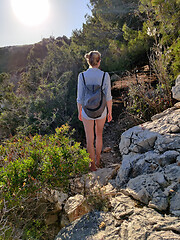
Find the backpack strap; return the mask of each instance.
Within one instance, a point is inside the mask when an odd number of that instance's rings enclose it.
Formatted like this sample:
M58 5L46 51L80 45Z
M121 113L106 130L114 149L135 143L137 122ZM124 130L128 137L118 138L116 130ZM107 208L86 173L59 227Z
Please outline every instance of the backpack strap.
M102 80L101 89L102 89L104 81L105 76L105 72L104 72Z
M105 76L105 72L104 72L102 80L101 89L103 86ZM83 72L82 73L83 80L85 87L86 85L85 78Z
M83 81L85 86L86 86L85 78L83 73L82 72Z

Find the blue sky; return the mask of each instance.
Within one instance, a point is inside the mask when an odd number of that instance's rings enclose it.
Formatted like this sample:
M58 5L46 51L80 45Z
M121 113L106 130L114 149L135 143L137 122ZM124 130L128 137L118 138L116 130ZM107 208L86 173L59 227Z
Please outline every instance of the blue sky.
M43 38L47 38L51 36L57 37L65 35L65 36L70 37L73 30L77 29L81 29L83 22L85 22L85 14L91 14L91 12L86 4L90 4L88 0L49 0L49 4L50 8L49 10L49 14L47 18L42 24L35 26L29 26L25 25L21 22L19 20L15 15L12 8L11 0L0 0L0 47L9 46L28 44L39 42ZM33 11L32 13L32 19L33 17Z

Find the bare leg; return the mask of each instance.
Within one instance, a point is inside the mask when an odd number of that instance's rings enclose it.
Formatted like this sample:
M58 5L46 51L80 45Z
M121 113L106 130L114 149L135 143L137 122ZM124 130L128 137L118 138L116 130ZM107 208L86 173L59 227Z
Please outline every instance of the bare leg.
M103 140L103 130L106 119L106 117L103 119L101 119L95 120L96 126L96 162L98 168L100 164L101 150L102 152Z
M82 118L82 119L84 126L86 136L87 150L92 161L91 162L91 169L92 171L96 171L95 161L95 157L94 140L94 120L88 120L84 118Z

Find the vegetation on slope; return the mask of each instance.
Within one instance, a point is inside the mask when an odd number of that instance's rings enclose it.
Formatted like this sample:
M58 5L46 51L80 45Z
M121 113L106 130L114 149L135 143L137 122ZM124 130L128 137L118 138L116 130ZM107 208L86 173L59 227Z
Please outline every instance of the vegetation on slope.
M90 0L92 16L87 16L86 21L82 29L74 31L70 39L64 36L56 39L51 37L31 46L13 47L10 52L11 47L7 48L1 49L1 53L2 57L0 62L1 70L15 73L8 76L1 73L0 108L0 126L5 135L14 134L20 131L24 133L33 133L37 132L42 134L54 131L59 126L68 121L77 126L76 97L76 89L78 73L86 68L87 66L83 57L86 52L95 49L99 50L102 54L102 70L109 71L111 75L112 73L120 74L146 64L150 65L152 70L156 73L158 82L155 95L161 95L161 104L166 108L172 105L170 90L175 78L178 74L180 69L179 60L180 43L179 36L179 21L180 7L179 0L166 1L160 0L144 0L138 1L126 0L106 0L102 1L98 0ZM164 109L153 107L160 102L151 94L143 98L144 92L148 92L151 86L140 86L129 92L130 97L133 103L130 107L131 111L136 114L142 111L148 111L148 108L153 108L150 112L153 114ZM139 116L145 119L149 119L146 114L140 114ZM139 89L143 90L139 94ZM149 104L152 100L154 104ZM9 65L10 69L5 67Z
M68 191L68 181L76 176L78 176L88 172L90 160L86 150L80 147L80 143L75 142L70 135L72 135L67 125L65 125L60 128L57 128L55 134L47 135L42 136L38 135L26 137L27 136L14 137L4 142L0 147L0 239L39 239L39 237L44 237L41 239L47 239L46 236L48 229L44 221L48 211L48 204L42 203L43 200L42 193L51 189L57 189L61 191ZM43 211L40 205L44 205Z
M130 71L149 63L151 69L156 75L157 81L155 86L138 82L129 88L128 98L130 103L129 110L144 120L149 120L152 115L172 106L171 88L177 75L180 71L180 41L179 37L180 15L180 0L174 0L116 0L90 0L92 16L87 16L86 21L81 30L75 30L70 39L64 37L44 39L39 43L33 45L18 47L0 48L0 133L1 139L11 136L15 136L0 146L1 155L0 160L0 183L1 187L0 212L0 225L1 233L5 239L16 234L15 229L22 230L21 235L22 239L32 238L41 240L46 231L42 223L46 212L38 218L33 210L38 208L38 194L42 188L57 187L64 187L71 177L86 171L89 163L88 155L63 129L68 127L58 128L67 122L72 126L76 126L79 132L83 125L77 121L76 98L76 90L78 73L87 68L84 57L85 53L91 50L99 50L102 54L101 70L108 71L111 75L115 74L120 76L123 72ZM32 210L28 213L30 204ZM27 222L30 216L32 221Z

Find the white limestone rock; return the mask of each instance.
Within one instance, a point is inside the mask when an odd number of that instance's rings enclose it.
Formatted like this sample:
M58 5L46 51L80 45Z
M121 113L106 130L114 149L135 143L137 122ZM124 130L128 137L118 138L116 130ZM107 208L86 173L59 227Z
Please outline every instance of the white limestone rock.
M142 126L136 126L128 130L122 134L120 143L119 148L122 155L128 154L131 152L137 153L141 153L152 150L153 149L155 141L156 141L158 135L156 132L152 132L143 128Z
M167 134L165 135L160 135L157 139L155 143L154 150L155 148L155 151L161 154L163 154L165 152L169 150L174 150L179 152L180 146L180 134Z
M125 194L129 195L147 205L152 208L154 208L160 211L163 211L168 209L169 196L174 196L171 198L170 205L170 212L175 215L179 217L180 209L180 190L177 191L177 185L179 188L179 185L180 167L175 164L170 164L160 171L150 174L143 174L138 176L134 178L131 178L125 186L125 188L121 189Z
M50 202L55 204L55 209L56 211L60 211L62 210L62 206L64 203L68 198L68 194L64 193L64 192L51 189L44 189L42 192L42 197L46 200Z
M103 240L101 239L110 240L116 240L123 239L121 240L149 239L153 240L157 239L180 240L180 219L176 217L165 215L164 216L153 209L147 208L146 206L140 205L131 198L127 196L120 192L118 196L114 197L110 200L112 208L111 212L105 212L93 211L74 221L69 225L61 230L55 239L56 240L68 240L70 239L75 240L79 239L94 240ZM99 227L103 224L104 228Z
M173 98L178 100L179 102L180 100L180 76L179 74L175 82L175 86L172 87L172 90Z
M160 156L160 155L152 151L149 151L144 154L140 154L132 155L134 154L124 155L123 157L122 164L120 169L117 174L116 181L116 186L118 187L122 187L126 185L131 178L134 178L140 175L147 173L147 174L152 173L156 170L156 171L161 169L161 166L159 165L157 160Z
M152 208L162 211L169 209L171 213L180 216L178 211L180 211L178 198L180 198L177 186L180 184L180 130L180 109L175 107L168 109L163 112L152 117L153 122L148 122L132 128L123 133L121 139L119 146L122 156L122 164L117 174L116 181L116 186L122 190L122 191ZM169 202L169 198L173 200Z
M113 168L104 168L100 169L97 169L99 170L83 175L82 177L73 179L70 183L71 192L74 194L86 194L86 192L89 192L98 188L100 188L105 185L108 184L109 180L113 177L115 173L114 174L115 169ZM116 171L118 171L119 168L118 167Z
M153 178L153 174L150 174L146 175L142 175L130 180L127 185L127 188L123 191L125 192L129 195L142 202L145 204L149 205L150 202L150 207L157 208L155 209L162 210L166 210L168 206L168 200L164 193L163 192L159 183L155 181L156 177L156 175L154 180Z
M65 204L64 209L68 217L70 222L71 222L79 218L90 211L90 207L88 205L84 196L79 194L78 194L73 197L71 197L67 200Z
M180 102L178 102L174 104L174 108L175 107L178 109L180 109Z
M172 164L170 165L165 167L164 173L167 180L168 181L171 183L175 182L178 183L180 175L180 167L175 163L176 164Z
M170 150L165 152L159 156L157 162L158 160L159 165L163 167L167 165L169 165L176 162L177 157L179 156L179 152L174 150Z

